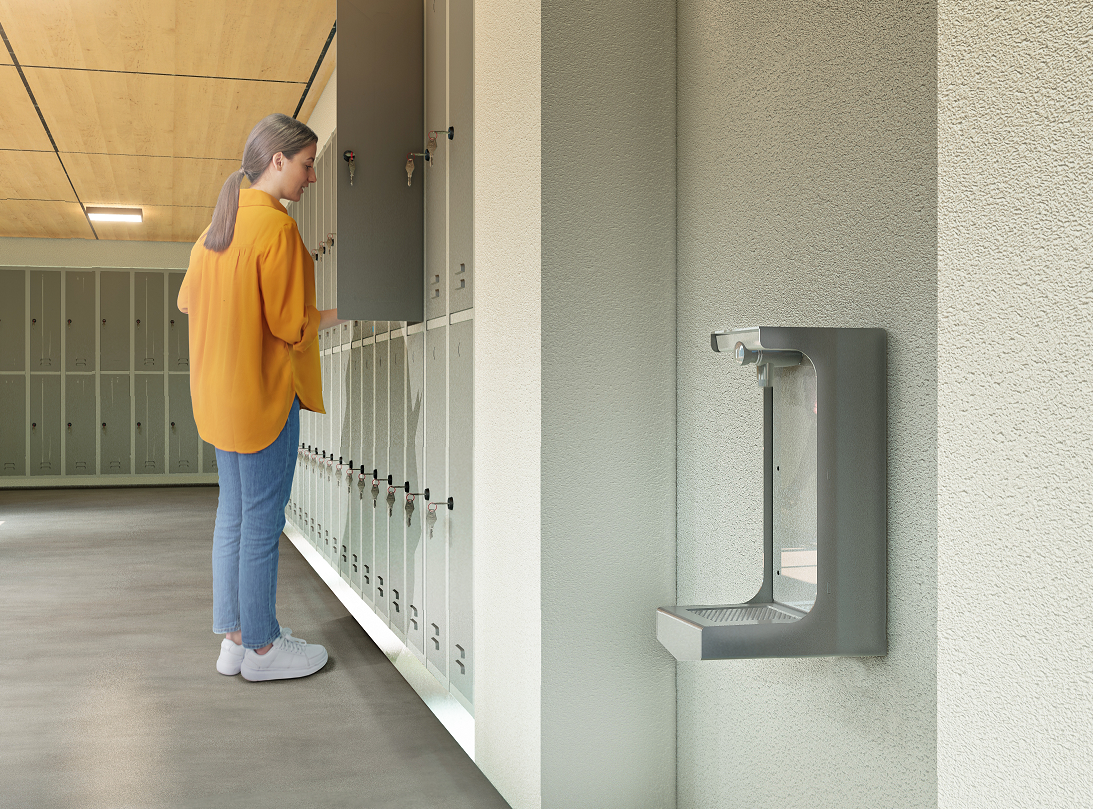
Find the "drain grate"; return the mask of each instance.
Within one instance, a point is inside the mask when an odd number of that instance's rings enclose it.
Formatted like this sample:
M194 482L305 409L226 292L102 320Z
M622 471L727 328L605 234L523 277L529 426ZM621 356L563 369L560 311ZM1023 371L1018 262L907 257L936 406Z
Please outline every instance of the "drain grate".
M749 606L715 607L696 609L689 609L688 611L708 621L721 624L738 623L754 623L762 621L781 622L791 622L799 619L786 613L766 605L747 605Z

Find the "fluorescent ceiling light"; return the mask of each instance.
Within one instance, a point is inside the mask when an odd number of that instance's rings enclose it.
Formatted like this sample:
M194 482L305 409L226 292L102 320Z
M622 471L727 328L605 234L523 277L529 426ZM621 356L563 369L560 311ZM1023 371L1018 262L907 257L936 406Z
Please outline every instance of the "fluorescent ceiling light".
M143 221L142 208L89 207L86 210L88 218L94 221L117 222L128 222L139 223Z

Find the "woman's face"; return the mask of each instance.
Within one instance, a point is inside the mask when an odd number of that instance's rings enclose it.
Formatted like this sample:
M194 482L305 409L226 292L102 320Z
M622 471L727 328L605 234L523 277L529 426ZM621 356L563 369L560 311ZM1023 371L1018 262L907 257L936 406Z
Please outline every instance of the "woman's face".
M316 155L317 144L311 144L298 152L291 158L285 158L279 153L273 159L273 169L280 162L281 166L278 176L280 191L280 198L298 202L307 186L316 182L317 178L313 167Z

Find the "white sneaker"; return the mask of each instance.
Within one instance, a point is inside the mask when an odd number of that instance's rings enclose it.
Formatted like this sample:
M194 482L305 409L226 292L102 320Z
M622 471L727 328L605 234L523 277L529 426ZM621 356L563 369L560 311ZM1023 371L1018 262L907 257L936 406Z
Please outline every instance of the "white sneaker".
M328 662L328 653L322 645L308 644L303 640L291 636L291 630L282 628L280 637L272 643L272 647L265 655L259 655L255 650L247 649L242 662L241 671L243 678L252 681L260 681L295 678L311 675L321 669Z
M242 662L244 658L244 647L225 637L222 641L220 654L216 664L216 668L219 673L230 676L233 676L240 673Z

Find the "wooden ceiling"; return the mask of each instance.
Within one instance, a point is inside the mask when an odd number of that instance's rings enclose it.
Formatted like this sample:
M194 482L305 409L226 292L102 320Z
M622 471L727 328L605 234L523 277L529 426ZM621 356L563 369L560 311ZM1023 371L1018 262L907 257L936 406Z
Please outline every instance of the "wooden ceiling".
M171 241L194 241L207 225L224 179L239 166L245 141L254 124L268 113L282 112L306 122L335 65L336 37L320 62L335 22L336 0L28 0L0 0L0 26L6 39L0 49L0 236ZM143 224L88 222L84 206L143 207Z

